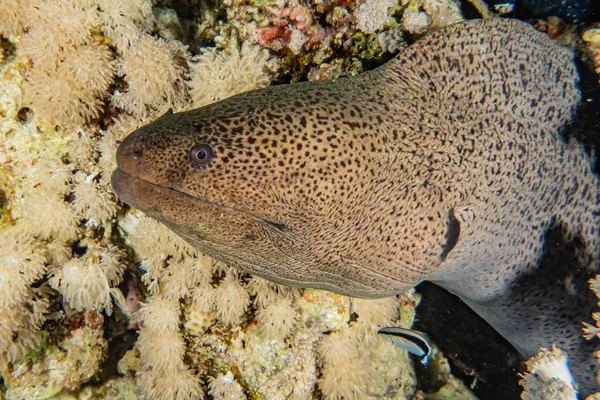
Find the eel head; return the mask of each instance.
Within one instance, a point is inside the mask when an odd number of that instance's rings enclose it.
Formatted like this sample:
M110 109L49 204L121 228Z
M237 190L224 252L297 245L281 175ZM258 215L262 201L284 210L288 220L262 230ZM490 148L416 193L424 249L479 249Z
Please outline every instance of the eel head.
M379 215L369 203L375 184L366 169L388 162L381 152L371 153L363 139L333 131L330 121L341 117L337 115L343 107L324 101L322 92L335 96L339 81L334 85L309 83L269 88L236 96L221 102L193 111L166 115L132 133L120 144L117 154L118 169L113 173L112 184L120 199L163 223L198 249L231 265L283 284L304 287L314 287L362 297L379 297L394 294L413 286L421 279L421 270L408 264L404 274L385 272L385 264L393 257L380 249L381 244L368 240L381 225L373 222ZM391 223L382 229L392 232L396 227Z

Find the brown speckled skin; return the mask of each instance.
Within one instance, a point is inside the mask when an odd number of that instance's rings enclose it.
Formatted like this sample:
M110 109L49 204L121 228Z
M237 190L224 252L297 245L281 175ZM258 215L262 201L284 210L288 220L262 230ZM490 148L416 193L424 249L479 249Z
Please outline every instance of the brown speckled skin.
M558 292L520 291L520 278L533 274L543 258L547 230L560 225L566 239L577 237L582 249L577 260L591 271L597 268L600 216L598 175L594 175L591 156L575 141L565 142L560 130L570 122L581 99L573 55L522 22L499 19L458 24L424 37L385 66L354 78L272 87L239 95L203 108L163 117L129 135L119 147L113 185L121 199L162 222L199 249L234 266L284 284L320 288L358 297L382 297L400 292L428 279L460 296L527 356L555 341L570 350L576 375L585 393L595 388L593 347L580 339L581 320L589 317L594 301L589 291L576 315L565 283ZM201 168L188 161L188 150L198 143L208 143L214 148L214 161Z

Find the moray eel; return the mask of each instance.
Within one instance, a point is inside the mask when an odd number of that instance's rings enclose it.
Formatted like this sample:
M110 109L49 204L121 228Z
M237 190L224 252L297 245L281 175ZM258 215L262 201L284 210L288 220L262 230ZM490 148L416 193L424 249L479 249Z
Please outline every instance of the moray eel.
M580 111L594 102L582 95L580 74L572 54L526 24L514 19L471 20L426 35L385 65L356 77L271 87L242 94L199 109L164 116L130 134L117 148L118 167L111 182L120 199L163 223L198 249L224 262L281 284L318 288L357 297L390 297L427 279L459 296L527 357L553 343L569 352L572 369L584 394L595 390L598 365L593 352L600 349L597 341L582 340L582 321L589 321L597 301L585 282L597 271L600 245L599 179L592 154L599 127L578 127Z

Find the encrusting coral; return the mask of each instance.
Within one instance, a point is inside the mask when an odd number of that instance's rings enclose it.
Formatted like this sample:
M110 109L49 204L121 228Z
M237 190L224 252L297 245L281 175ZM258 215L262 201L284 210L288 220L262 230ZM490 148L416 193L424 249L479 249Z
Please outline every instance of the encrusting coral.
M107 341L104 337L103 320L102 315L92 312L87 312L77 315L72 315L68 318L63 319L62 323L71 327L68 331L58 337L51 338L57 342L52 344L49 339L45 342L43 351L31 356L31 358L25 357L11 364L13 368L9 371L3 371L3 378L7 388L3 398L8 399L29 399L68 398L64 391L77 389L80 385L99 373L104 356L107 349Z
M596 26L586 30L582 35L582 38L585 43L590 54L590 57L595 66L596 73L600 74L600 27Z
M380 1L376 0L368 0L359 5L355 12L355 14L357 21L357 26L363 33L371 34L384 29L385 25L389 25L393 20L389 14L389 10L397 3L393 0L384 0Z
M194 301L186 311L185 320L185 328L188 333L200 337L216 322L216 312L210 309L204 308L195 302Z

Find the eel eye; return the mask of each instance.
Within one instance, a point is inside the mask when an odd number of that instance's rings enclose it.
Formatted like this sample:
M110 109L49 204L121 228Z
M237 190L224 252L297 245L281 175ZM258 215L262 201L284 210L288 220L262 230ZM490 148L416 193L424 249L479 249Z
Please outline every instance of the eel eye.
M203 166L209 163L213 159L214 153L212 147L208 144L198 144L192 147L188 153L188 157L191 163L196 166Z

